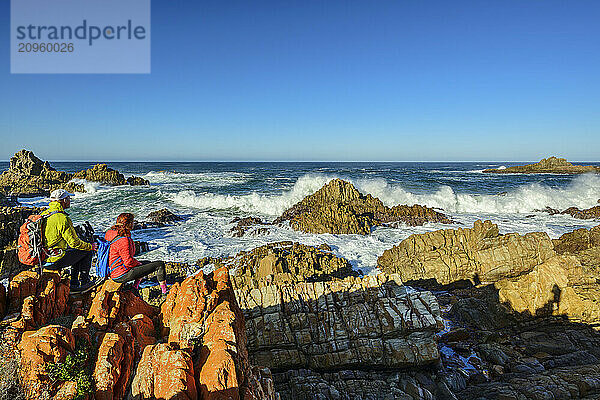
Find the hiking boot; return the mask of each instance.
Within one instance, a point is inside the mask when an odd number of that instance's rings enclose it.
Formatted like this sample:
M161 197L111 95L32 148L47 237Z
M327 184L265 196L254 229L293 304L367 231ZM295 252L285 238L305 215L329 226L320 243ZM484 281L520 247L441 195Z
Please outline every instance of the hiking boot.
M96 281L91 280L89 281L81 284L74 287L72 283L70 291L73 293L85 293L91 290L96 287Z

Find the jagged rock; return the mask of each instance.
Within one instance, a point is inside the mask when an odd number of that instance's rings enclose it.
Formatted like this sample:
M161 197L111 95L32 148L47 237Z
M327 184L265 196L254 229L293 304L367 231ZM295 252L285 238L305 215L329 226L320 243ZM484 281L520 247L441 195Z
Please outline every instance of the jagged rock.
M309 282L286 285L272 285L254 289L244 287L236 290L236 296L246 318L246 333L248 337L248 348L253 362L276 370L302 368L325 370L344 368L398 368L431 364L438 360L439 356L434 335L442 326L439 307L430 292L419 292L409 293L399 282L384 275L368 276L362 279L353 277L329 282Z
M126 180L123 175L116 170L110 168L105 164L95 164L92 168L78 172L73 175L73 178L83 179L94 182L99 182L108 185L116 186L121 185L129 185L133 186L142 185L149 185L149 181L142 178L134 176L130 177Z
M37 273L30 271L24 271L15 277L9 284L9 296L11 303L11 309L16 310L21 309L21 314L19 319L11 324L12 327L20 331L31 329L36 329L46 324L50 321L65 314L68 308L69 292L70 292L68 279L62 279L58 273L43 273L40 277Z
M174 222L180 221L181 218L165 208L160 210L151 212L147 215L146 219L151 222L163 224L168 224Z
M252 228L258 225L271 225L264 222L260 219L255 217L246 217L242 218L236 217L230 223L235 225L229 230L233 237L241 237L245 235ZM253 235L260 235L268 233L268 229L264 227L254 229L251 231Z
M116 332L105 333L101 335L98 355L93 374L93 378L96 386L95 399L100 400L119 400L124 398L132 371L134 359L134 340L129 327L126 323L119 323L116 328Z
M81 171L74 174L56 170L47 162L43 162L30 151L21 150L10 159L9 169L0 175L0 192L21 197L27 197L48 196L51 191L61 188L71 192L85 192L84 186L70 181L75 178L99 182L110 185L123 185L127 184L134 185L149 185L148 181L138 177L132 177L127 180L117 171L109 168L104 164L96 164L93 168Z
M571 207L560 213L562 214L567 214L572 216L578 219L593 219L600 218L600 206L595 206L590 208L582 210L576 207Z
M127 183L123 175L117 171L108 167L106 164L95 164L92 168L85 170L80 171L74 174L72 178L84 179L88 181L99 182L108 185L114 186L127 184Z
M30 399L53 398L48 396L53 396L59 389L50 380L45 366L50 363L54 363L63 362L68 354L74 351L75 347L75 341L69 329L58 325L48 325L36 331L28 331L23 333L22 338L18 346L21 359L20 375L26 397Z
M202 267L213 262L217 265L227 264L231 270L235 288L245 287L258 287L273 283L277 284L306 281L329 280L335 277L340 278L357 275L348 261L333 254L330 247L325 244L315 247L292 242L278 242L265 245L246 252L242 251L232 258L226 260L207 258L198 261L198 266Z
M497 226L489 221L476 221L473 228L450 229L412 235L393 248L385 251L378 259L378 266L387 273L398 273L404 282L419 280L434 279L440 284L447 284L462 280L470 280L474 282L494 282L504 278L513 277L532 271L535 266L547 260L555 255L552 242L546 233L535 232L522 235L513 233L504 235L499 234Z
M237 371L244 371L248 368L245 344L244 321L241 311L237 306L226 300L218 304L206 319L206 331L202 339L203 344L200 355L198 377L200 395L202 399L223 398L239 398L240 390L245 376Z
M578 254L587 250L592 249L595 247L600 247L600 225L590 229L581 228L564 234L558 239L553 240L555 251L559 254Z
M64 187L71 179L72 174L56 170L50 166L49 162L43 162L30 151L25 150L21 150L14 155L10 160L9 169L0 175L0 190L6 194L12 194L20 197L37 196L47 196L49 192L55 189Z
M120 322L126 321L139 314L143 314L152 319L158 314L158 310L128 290L120 290L122 286L109 278L100 288L93 298L86 320L99 329L104 330L111 328Z
M161 343L154 345L147 346L144 350L131 385L131 393L134 398L142 400L157 399L172 399L193 400L198 398L197 393L192 359L189 353L168 344Z
M543 159L538 163L521 166L515 166L502 169L487 169L482 172L487 173L506 174L515 173L543 173L566 174L577 174L593 172L600 173L600 167L588 166L574 165L563 158L549 157L550 158Z
M373 227L381 225L395 225L399 223L404 223L411 226L422 225L427 222L453 223L445 215L430 208L418 205L411 206L400 205L390 208L386 206L378 199L368 194L363 196L351 183L338 179L334 179L316 192L290 208L274 221L274 225L288 221L293 229L309 233L356 234L368 235Z
M149 186L150 182L147 180L143 178L135 176L131 176L126 179L126 183L131 186Z

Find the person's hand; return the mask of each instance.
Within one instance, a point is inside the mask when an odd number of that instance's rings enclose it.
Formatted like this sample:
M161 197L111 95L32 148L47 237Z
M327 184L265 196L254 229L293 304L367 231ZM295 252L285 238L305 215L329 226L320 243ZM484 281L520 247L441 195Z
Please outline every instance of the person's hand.
M93 242L92 245L92 249L93 251L97 251L98 249L98 244L97 242Z

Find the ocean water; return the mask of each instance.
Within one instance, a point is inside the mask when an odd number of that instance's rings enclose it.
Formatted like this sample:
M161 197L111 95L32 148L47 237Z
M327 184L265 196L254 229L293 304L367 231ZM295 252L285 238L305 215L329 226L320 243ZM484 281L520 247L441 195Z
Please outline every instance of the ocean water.
M407 204L420 204L438 208L465 227L471 227L476 219L489 219L498 224L501 233L543 231L553 238L577 228L596 226L599 221L582 221L563 215L550 215L537 211L548 206L560 210L573 206L588 208L598 204L600 197L600 175L569 176L549 174L519 175L498 175L481 173L485 168L503 168L517 163L240 163L218 162L193 163L151 162L115 162L108 165L124 174L142 176L151 182L150 187L107 187L94 183L85 182L88 193L76 194L69 212L75 224L89 221L98 233L110 228L119 212L133 212L140 221L151 211L166 208L183 217L184 221L167 227L134 232L134 239L151 242L151 250L143 258L192 263L204 256L229 256L270 242L291 240L313 245L324 243L330 244L335 253L346 258L365 273L374 273L378 256L411 234L450 227L442 224L429 224L422 227L376 228L370 236L350 235L320 235L299 233L285 227L272 227L267 235L233 238L230 231L234 217L255 216L270 222L286 209L321 187L334 177L349 180L363 193L369 193L381 199L386 205ZM55 169L74 172L91 166L95 163L53 162ZM25 204L44 205L48 199L21 199ZM8 163L0 163L0 170L8 169Z

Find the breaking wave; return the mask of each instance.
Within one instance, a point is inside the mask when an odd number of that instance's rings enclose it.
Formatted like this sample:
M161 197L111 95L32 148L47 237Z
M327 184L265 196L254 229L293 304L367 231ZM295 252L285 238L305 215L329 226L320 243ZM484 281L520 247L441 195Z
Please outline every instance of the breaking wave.
M442 209L449 213L484 213L489 214L512 213L529 213L548 207L562 210L572 206L587 208L596 205L600 196L600 177L596 175L583 175L575 178L568 186L561 188L551 187L537 183L524 185L500 195L458 193L449 186L440 186L432 193L420 194L411 192L399 185L388 183L384 178L349 180L363 193L368 193L380 199L388 206L400 204L419 204ZM187 190L170 195L172 201L179 205L201 209L235 209L249 213L277 216L297 202L316 191L336 176L308 174L299 178L291 188L279 194L263 194L254 192L246 195L228 195L209 193L199 193Z

